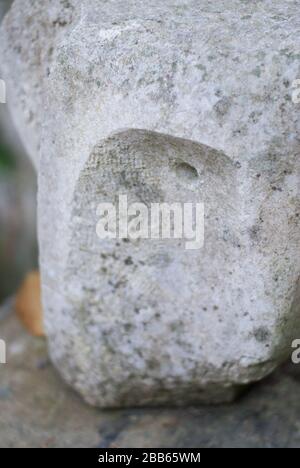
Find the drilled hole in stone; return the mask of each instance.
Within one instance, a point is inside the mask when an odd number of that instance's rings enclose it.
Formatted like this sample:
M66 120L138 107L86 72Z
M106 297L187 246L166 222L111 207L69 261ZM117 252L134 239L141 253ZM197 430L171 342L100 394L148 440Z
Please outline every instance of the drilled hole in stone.
M176 174L184 180L190 182L194 182L199 179L198 178L198 174L197 169L185 162L180 162L176 167Z

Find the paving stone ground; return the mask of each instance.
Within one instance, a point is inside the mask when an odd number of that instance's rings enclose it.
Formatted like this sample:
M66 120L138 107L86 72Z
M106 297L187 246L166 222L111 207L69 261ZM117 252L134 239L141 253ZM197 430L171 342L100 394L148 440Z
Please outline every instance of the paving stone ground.
M48 359L46 342L42 339L31 338L21 326L14 314L11 301L0 308L0 338L7 342L7 365L0 365L0 447L19 448L28 447L41 448L97 447L144 448L260 447L300 447L300 365L287 364L264 381L252 387L235 404L222 406L175 409L139 409L108 411L102 411L88 406L69 388L62 381Z

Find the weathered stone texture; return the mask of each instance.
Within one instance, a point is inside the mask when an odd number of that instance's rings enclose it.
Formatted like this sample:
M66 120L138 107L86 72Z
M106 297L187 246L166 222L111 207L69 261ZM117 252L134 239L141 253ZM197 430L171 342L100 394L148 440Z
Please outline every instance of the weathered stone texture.
M61 373L89 402L102 406L169 404L231 400L240 386L260 379L269 373L289 354L292 339L300 336L299 292L300 284L299 106L292 102L292 81L300 77L299 39L300 19L298 1L245 2L236 0L222 1L153 1L148 4L138 1L43 1L16 1L2 28L1 42L2 70L8 83L10 105L21 133L34 160L39 163L39 224L44 303L51 356ZM186 251L181 242L123 241L100 241L96 235L96 207L99 202L113 199L118 193L127 193L131 201L205 202L206 212L206 235L204 248L199 251Z

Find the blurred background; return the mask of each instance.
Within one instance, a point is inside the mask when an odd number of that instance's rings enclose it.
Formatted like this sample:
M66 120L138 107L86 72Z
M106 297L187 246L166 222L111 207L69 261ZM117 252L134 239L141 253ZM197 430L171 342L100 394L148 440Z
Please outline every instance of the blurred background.
M25 152L11 121L6 105L0 103L0 304L9 296L15 292L27 271L35 269L37 265L36 214L36 174ZM0 0L0 23L11 4L13 0Z

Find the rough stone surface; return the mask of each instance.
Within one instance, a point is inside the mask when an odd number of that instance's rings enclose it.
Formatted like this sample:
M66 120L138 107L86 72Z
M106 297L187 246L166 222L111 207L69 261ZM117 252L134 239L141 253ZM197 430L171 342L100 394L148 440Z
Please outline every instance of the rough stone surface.
M300 366L288 364L261 383L247 391L235 404L212 407L192 407L181 409L140 409L101 411L84 404L76 394L63 383L50 363L44 340L30 337L11 313L12 307L8 304L4 307L0 307L0 337L6 339L8 350L8 363L0 368L0 448L70 448L74 447L125 448L208 448L216 447L260 448L300 448L300 408L299 403L300 381Z
M240 386L262 378L273 370L289 353L292 340L300 336L299 296L300 292L299 106L292 102L292 82L300 76L299 39L300 19L298 1L243 2L239 0L150 2L128 1L44 1L16 0L2 30L1 49L4 76L8 83L10 105L21 133L33 158L39 166L39 224L44 307L52 360L66 380L91 403L103 406L147 405L226 401L232 399ZM185 251L183 242L121 241L100 241L96 235L96 206L103 201L113 201L118 193L126 193L130 201L155 202L204 202L206 211L205 247L199 251Z

